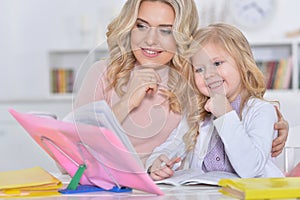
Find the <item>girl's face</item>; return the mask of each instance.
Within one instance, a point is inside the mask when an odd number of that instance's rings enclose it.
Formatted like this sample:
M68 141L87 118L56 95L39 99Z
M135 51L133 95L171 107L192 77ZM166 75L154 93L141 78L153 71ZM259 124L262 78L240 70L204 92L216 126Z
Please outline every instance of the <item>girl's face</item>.
M136 23L131 32L131 47L139 65L150 65L149 67L159 66L167 64L173 57L176 50L176 43L173 36L172 31L175 15L173 8L169 5L158 1L143 1L140 6Z
M241 77L236 64L233 58L222 48L221 48L216 44L208 43L192 57L192 62L194 74L196 85L200 92L206 96L211 97L214 93L222 94L226 95L227 99L231 102L238 96L241 91Z

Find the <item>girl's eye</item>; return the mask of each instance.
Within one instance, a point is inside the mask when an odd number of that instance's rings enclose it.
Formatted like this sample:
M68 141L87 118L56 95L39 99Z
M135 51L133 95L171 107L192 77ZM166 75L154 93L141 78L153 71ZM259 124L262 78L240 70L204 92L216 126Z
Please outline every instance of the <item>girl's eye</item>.
M214 61L214 66L217 66L215 67L219 66L225 62L223 61L216 61L215 63Z
M195 72L198 73L202 73L206 70L205 69L204 67L197 67L196 69L195 67Z

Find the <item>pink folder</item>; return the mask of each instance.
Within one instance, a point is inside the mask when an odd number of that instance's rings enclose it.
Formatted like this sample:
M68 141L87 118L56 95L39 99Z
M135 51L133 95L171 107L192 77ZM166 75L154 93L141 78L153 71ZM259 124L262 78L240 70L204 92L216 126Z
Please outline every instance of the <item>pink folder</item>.
M74 123L66 122L48 118L36 116L29 114L20 113L12 109L8 110L39 145L55 160L73 177L79 166L84 163L87 167L80 181L81 185L94 185L108 190L117 185L131 188L154 194L162 195L162 192L145 171L141 163L137 161L137 154L129 151L118 137L112 132L104 128L86 124ZM85 134L83 139L82 133Z

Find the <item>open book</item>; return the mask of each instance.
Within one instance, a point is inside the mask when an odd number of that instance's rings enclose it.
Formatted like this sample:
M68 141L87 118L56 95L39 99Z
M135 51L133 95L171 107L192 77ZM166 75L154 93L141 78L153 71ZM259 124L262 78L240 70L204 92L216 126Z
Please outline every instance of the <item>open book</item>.
M73 177L80 165L85 165L86 169L80 181L81 185L93 185L108 190L116 186L127 187L155 194L163 194L146 172L133 146L109 107L105 101L101 101L89 104L71 113L68 117L69 122L63 121L21 113L11 109L10 112L36 142Z
M186 170L181 170L175 171L174 175L172 177L162 180L158 181L154 181L158 184L167 184L176 186L183 185L196 185L201 184L217 186L220 179L227 178L237 178L239 177L235 174L231 173L222 171L215 171L204 173L200 173L199 170L193 169L184 169Z

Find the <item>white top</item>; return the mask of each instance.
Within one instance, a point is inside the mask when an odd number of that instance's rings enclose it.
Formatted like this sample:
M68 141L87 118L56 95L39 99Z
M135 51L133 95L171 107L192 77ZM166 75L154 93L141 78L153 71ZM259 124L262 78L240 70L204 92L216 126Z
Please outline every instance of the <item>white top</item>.
M250 99L244 107L242 111L242 122L236 112L232 111L208 123L201 123L200 130L200 134L197 139L197 143L194 151L187 154L184 168L195 168L204 173L202 169L202 163L207 151L211 135L213 130L213 126L215 126L224 144L226 153L237 175L243 178L258 177L280 177L284 176L280 169L275 165L271 156L272 141L277 135L277 131L274 131L274 123L277 122L277 114L273 105L265 101L257 99ZM164 154L171 158L175 155L181 155L185 150L185 145L182 138L188 129L188 125L186 119L183 119L180 123L177 129L173 131L167 141L155 149L147 161L146 164L147 169L159 155Z

